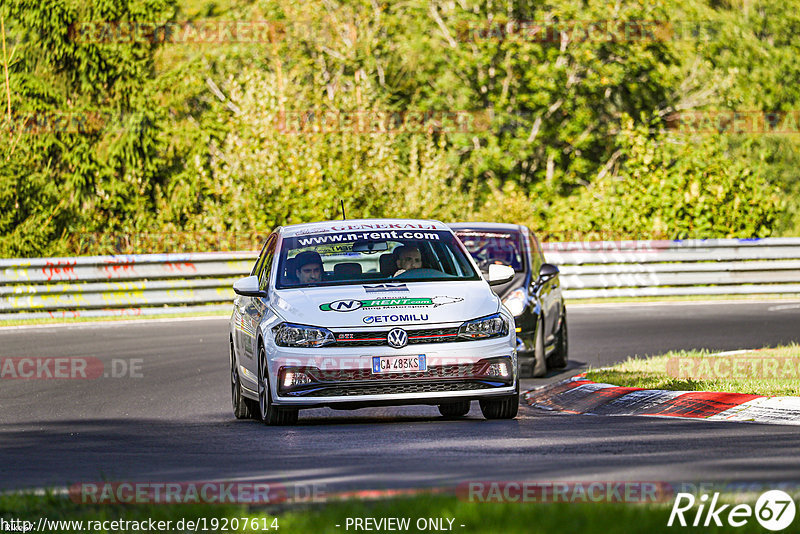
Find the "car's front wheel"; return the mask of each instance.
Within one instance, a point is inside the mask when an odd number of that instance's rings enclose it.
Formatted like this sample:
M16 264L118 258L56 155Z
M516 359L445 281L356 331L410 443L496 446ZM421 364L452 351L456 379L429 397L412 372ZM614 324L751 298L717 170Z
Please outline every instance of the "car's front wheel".
M269 384L267 362L265 350L263 345L259 347L258 368L258 379L259 413L261 421L268 425L292 425L296 423L298 419L298 409L278 407L272 404Z
M547 366L544 343L544 323L543 316L540 315L537 320L536 329L535 348L534 352L533 369L531 376L537 378L546 376L547 370Z
M566 310L564 310L561 321L556 349L548 359L548 363L551 368L560 369L565 368L568 363L568 340L567 319Z
M518 392L513 395L494 400L479 400L480 408L482 413L486 419L512 419L517 416L519 405L519 394Z

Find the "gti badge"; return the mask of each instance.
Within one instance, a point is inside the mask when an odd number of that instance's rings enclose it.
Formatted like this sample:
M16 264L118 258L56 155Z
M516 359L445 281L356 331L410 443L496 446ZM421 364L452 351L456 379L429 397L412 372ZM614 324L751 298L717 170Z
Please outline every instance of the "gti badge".
M395 328L388 332L387 340L389 345L394 348L402 348L406 346L408 342L408 336L404 329L399 328Z

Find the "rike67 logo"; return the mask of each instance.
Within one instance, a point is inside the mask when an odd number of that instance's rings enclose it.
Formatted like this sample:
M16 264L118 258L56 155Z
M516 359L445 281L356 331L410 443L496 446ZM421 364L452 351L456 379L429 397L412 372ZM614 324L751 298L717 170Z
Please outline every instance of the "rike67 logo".
M782 490L770 490L760 495L753 508L748 504L718 504L720 493L714 493L710 501L707 494L701 495L698 503L692 493L677 493L667 524L670 528L674 525L699 527L707 527L713 524L722 528L724 522L733 527L740 527L746 525L754 517L761 526L772 531L779 531L788 527L795 518L796 506L791 496ZM698 504L695 513L691 510Z

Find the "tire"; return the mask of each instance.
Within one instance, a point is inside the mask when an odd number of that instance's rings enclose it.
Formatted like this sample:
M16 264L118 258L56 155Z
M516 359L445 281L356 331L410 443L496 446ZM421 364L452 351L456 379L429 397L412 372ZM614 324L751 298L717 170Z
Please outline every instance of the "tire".
M296 423L298 419L298 409L278 407L272 404L268 376L267 364L265 351L263 345L259 345L258 368L258 391L259 397L258 408L258 412L260 419L264 424L273 426L292 425Z
M479 400L480 408L483 415L486 419L512 419L517 416L519 405L519 391L513 395L496 400Z
M230 365L231 387L231 397L234 416L238 419L249 419L254 415L251 409L252 403L241 394L241 383L235 357L233 343L231 340L230 347Z
M470 401L459 401L451 403L437 405L441 415L447 418L456 418L464 416L469 412L471 405Z
M564 308L561 325L559 331L557 348L548 359L548 366L555 369L562 369L566 367L568 363L568 334L566 310Z
M537 320L535 345L532 377L537 378L546 376L547 371L547 364L545 355L544 340L544 322L541 314Z

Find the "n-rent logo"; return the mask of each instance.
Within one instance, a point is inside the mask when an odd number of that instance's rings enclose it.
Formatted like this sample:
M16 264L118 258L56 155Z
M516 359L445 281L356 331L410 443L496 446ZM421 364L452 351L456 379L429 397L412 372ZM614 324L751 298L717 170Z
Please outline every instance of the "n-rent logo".
M329 304L320 306L321 310L327 311L326 308L333 311L346 312L353 311L361 308L363 304L361 300L341 300L339 301L332 302Z

